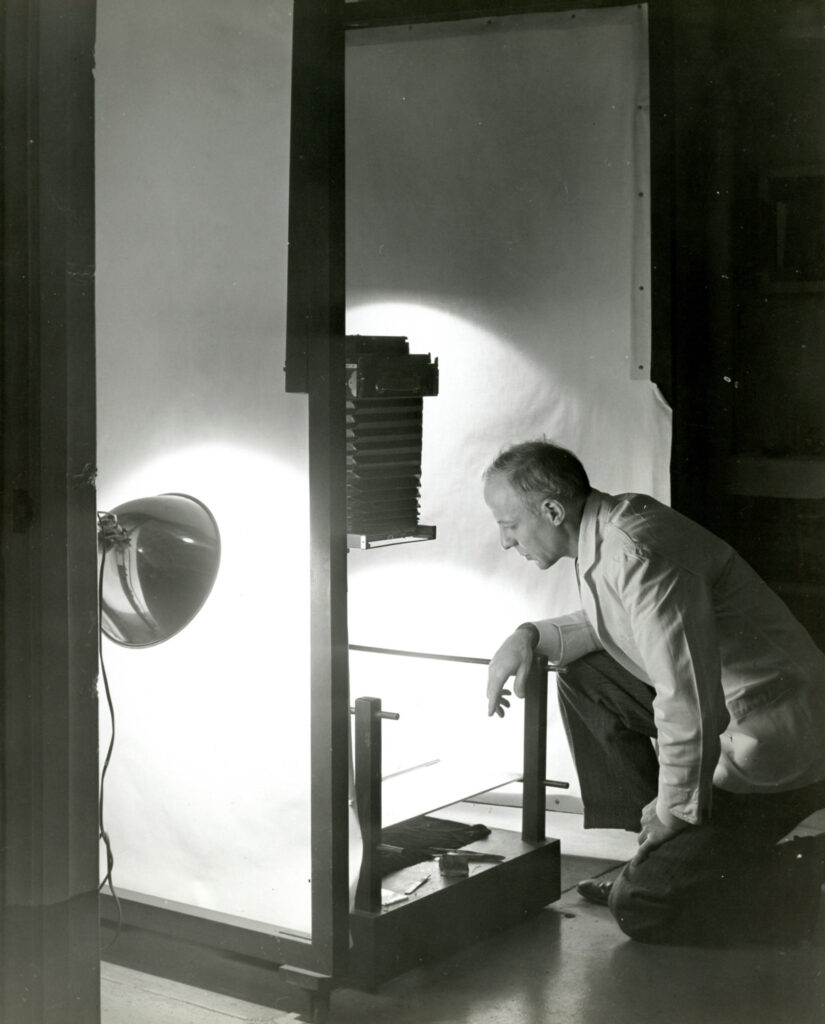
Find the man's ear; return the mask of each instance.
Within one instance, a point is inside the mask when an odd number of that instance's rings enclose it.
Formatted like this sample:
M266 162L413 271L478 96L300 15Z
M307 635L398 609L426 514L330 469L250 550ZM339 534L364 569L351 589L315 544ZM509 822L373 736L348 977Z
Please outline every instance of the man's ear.
M565 519L566 515L565 506L556 499L551 497L546 497L541 504L541 514L555 526L561 526Z

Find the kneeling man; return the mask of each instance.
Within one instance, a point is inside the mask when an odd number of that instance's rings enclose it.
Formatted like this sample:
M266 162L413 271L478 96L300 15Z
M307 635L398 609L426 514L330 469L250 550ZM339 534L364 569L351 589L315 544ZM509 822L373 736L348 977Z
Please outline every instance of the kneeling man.
M825 836L779 843L798 823L825 804L825 657L786 606L727 543L653 498L638 494L608 495L591 488L584 467L571 452L543 440L516 445L503 452L485 472L485 499L497 522L503 549L512 548L543 571L564 557L575 559L582 608L565 617L520 624L501 646L490 663L487 695L490 714L505 714L510 678L519 697L536 650L557 670L560 707L580 782L586 828L620 828L639 832L639 850L614 883L586 881L578 889L586 898L607 904L624 932L637 940L656 943L711 944L756 941L791 943L807 937L814 928L820 886L825 880Z

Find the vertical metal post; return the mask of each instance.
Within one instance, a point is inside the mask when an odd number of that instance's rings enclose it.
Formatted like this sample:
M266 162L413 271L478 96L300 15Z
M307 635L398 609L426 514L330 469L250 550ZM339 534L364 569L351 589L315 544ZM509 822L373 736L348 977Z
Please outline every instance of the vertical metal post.
M382 818L381 792L382 788L382 734L381 699L366 697L355 700L355 782L357 803L363 844L362 862L355 902L356 909L371 912L378 912L381 908L381 876L379 868L377 847L380 841Z
M538 843L545 839L545 810L546 806L545 787L547 719L547 659L538 655L534 657L527 681L524 706L524 755L523 778L522 837L525 842Z
M344 61L343 0L295 0L293 11L293 51L286 390L308 392L311 565L311 716L312 942L318 972L338 976L346 974L349 939L348 836L349 721L345 495L344 272Z

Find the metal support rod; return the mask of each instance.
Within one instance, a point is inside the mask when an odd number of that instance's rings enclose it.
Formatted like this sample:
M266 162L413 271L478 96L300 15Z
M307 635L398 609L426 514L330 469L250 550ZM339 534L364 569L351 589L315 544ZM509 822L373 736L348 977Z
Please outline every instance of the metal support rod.
M400 720L400 714L395 712L383 711L378 712L379 717L383 719L396 720ZM350 706L350 715L356 715L356 708Z
M378 912L381 908L381 879L378 846L380 842L382 821L381 793L382 789L381 768L382 755L381 734L383 716L380 698L362 697L355 701L355 733L354 750L356 798L361 828L363 848L361 869L355 899L355 909L369 912Z
M545 809L546 805L545 788L547 716L547 659L537 655L534 659L527 679L524 706L524 753L522 811L522 837L525 842L538 843L545 839Z

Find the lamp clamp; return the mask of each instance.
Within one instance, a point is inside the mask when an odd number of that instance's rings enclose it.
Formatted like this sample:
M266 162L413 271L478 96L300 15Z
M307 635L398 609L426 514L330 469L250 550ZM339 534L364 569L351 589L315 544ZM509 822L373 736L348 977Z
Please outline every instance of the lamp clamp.
M116 546L129 546L129 531L119 523L116 514L107 511L103 512L98 511L97 516L98 536L107 551Z

